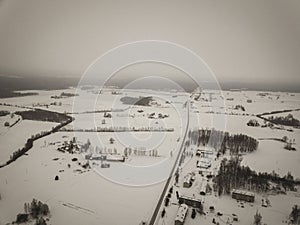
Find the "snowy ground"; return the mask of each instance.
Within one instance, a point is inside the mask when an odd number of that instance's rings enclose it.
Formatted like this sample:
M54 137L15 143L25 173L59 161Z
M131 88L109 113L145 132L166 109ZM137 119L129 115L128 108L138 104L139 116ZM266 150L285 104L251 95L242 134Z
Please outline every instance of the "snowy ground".
M91 129L96 126L105 127L127 126L142 127L162 127L173 128L173 132L140 132L132 134L137 141L130 146L134 149L144 147L151 149L154 148L158 150L158 157L147 157L133 154L127 158L124 164L138 172L152 165L163 165L163 173L151 173L157 176L152 179L152 183L146 180L147 186L139 187L134 187L135 184L139 185L142 177L132 173L124 173L125 168L119 168L123 163L111 163L111 168L96 172L91 169L83 169L81 165L87 162L81 154L60 153L57 149L65 141L71 140L75 135L79 143L85 143L89 138L93 148L97 146L107 146L107 148L117 149L118 154L122 154L128 142L126 133L113 133L59 132L36 141L33 148L29 152L10 165L0 169L0 176L0 224L5 224L14 221L18 213L23 212L23 204L35 198L47 203L50 207L51 215L50 224L57 224L139 224L142 220L146 221L152 215L170 168L174 162L170 154L175 154L178 147L184 121L180 122L181 117L175 109L170 106L157 105L153 107L133 107L124 112L112 112L113 118L107 120L102 125L103 113L74 114L75 120L68 128ZM63 91L42 91L38 96L4 99L0 101L14 105L41 108L61 112L72 112L73 97L53 100L50 96L57 95ZM19 128L1 135L1 143L7 145L9 150L15 150L16 145L22 147L29 135L39 132L37 128L50 129L54 124L34 121L22 121ZM92 105L92 99L95 94L90 91L83 91L79 94L83 98L84 111L107 109L111 108L110 104L115 96L109 91L101 95L101 100L96 109ZM120 170L131 186L119 184L122 180L118 182L109 180L110 172L116 168ZM121 109L128 109L128 105L118 102L114 108ZM54 101L64 101L61 106L45 106ZM141 93L125 94L132 96L149 95L149 90ZM157 118L158 113L167 114L168 118L161 119ZM148 113L156 113L155 119L148 119ZM160 142L147 145L153 137ZM116 140L113 144L108 143L111 136ZM20 137L17 143L13 141L14 136ZM184 98L177 103L182 108ZM53 179L56 175L60 178L58 182ZM73 163L72 159L77 157L78 161ZM139 172L146 178L147 174ZM142 108L144 112L136 112ZM166 103L163 99L160 103ZM100 139L102 145L98 144ZM1 156L2 160L7 158ZM125 121L124 125L119 124ZM169 98L173 98L164 93ZM22 186L22 191L18 188Z
M185 93L155 92L148 90L127 90L112 94L113 89L105 89L100 95L98 89L78 90L79 96L55 99L50 96L59 96L62 92L75 93L76 89L40 91L38 95L4 99L0 99L0 103L8 103L16 106L1 106L0 110L18 111L23 110L17 106L41 108L59 112L76 113L71 114L76 120L66 128L70 129L87 129L117 127L133 127L137 128L154 127L173 128L173 132L136 132L129 135L124 132L58 132L37 141L29 152L10 165L0 169L0 224L6 224L15 220L18 213L23 212L23 204L36 198L49 204L51 213L50 224L108 224L139 224L142 220L147 221L151 217L165 183L164 179L174 162L176 154L181 143L186 121L186 111L183 106L188 97ZM295 93L242 91L225 91L220 94L213 91L205 91L200 101L193 101L190 117L190 129L211 128L250 135L255 138L281 138L285 136L295 140L296 151L284 150L282 142L271 140L260 140L258 151L243 156L242 163L258 171L276 172L283 176L289 171L296 177L300 178L300 156L299 129L293 128L293 132L277 129L246 126L249 119L257 119L260 123L264 123L254 115L275 110L294 109L300 108L300 94ZM257 209L263 214L263 222L269 224L280 224L286 220L293 204L300 204L300 198L293 193L285 195L268 196L273 207L264 208L260 206L262 196L257 195L254 205L244 203L244 208L229 196L220 198L210 195L205 197L204 211L208 212L206 216L198 216L192 220L190 210L185 224L211 224L212 217L224 225L232 213L237 214L240 220L238 224L251 224ZM124 147L135 149L158 150L158 157L153 157L130 154L124 163L111 163L111 169L99 168L100 162L95 161L94 169L85 169L77 163L85 164L84 155L58 152L57 148L65 141L69 141L73 136L77 137L79 143L84 143L89 139L94 150L98 146L114 149L120 154L124 154ZM9 115L0 118L0 138L1 142L0 163L5 162L11 153L24 145L27 138L44 130L48 130L56 124L23 120L11 128L4 127L4 122L11 119ZM202 178L198 173L195 186L184 190L182 186L182 177L192 171L197 171L195 155L181 171L180 186L176 189L184 194L197 195L197 190ZM120 98L125 97L154 96L155 104L151 106L132 106L121 103ZM173 193L172 204L168 208L164 223L173 225L178 206L177 202ZM92 111L116 109L111 113L113 118L105 118L103 112L91 113ZM136 187L119 184L126 183L138 186L139 182L150 184L142 187ZM208 209L209 205L214 205L216 209L215 213L210 213ZM234 109L236 105L244 105L245 111ZM156 171L143 170L157 164ZM218 161L213 161L214 172L218 167ZM159 113L169 116L162 119L158 118ZM218 211L223 213L223 217L215 217ZM155 113L154 119L149 118L150 113ZM54 180L55 175L59 175L59 181ZM114 144L110 143L109 138L114 138ZM71 161L74 157L79 160L75 162ZM189 151L195 151L195 146ZM293 114L297 119L298 113ZM164 224L162 220L157 224Z
M75 162L70 161L73 157L77 157L81 163L85 162L80 155L63 154L57 151L55 145L49 145L49 143L67 139L62 137L67 135L63 133L57 133L42 140L36 142L34 148L30 151L28 156L21 157L18 162L1 169L1 177L0 182L2 198L0 202L0 224L5 224L14 221L18 213L23 211L24 202L30 202L34 197L49 204L51 212L51 224L122 224L125 220L127 224L138 224L141 220L146 219L150 216L164 183L142 188L123 186L110 182L91 170L81 173L75 171L84 169ZM53 179L56 175L60 178L58 182ZM71 164L70 169L66 164ZM44 140L47 144L45 148ZM60 158L54 162L55 158Z
M40 132L49 130L56 125L56 123L46 122L32 121L24 120L20 120L19 122L12 127L7 127L1 126L0 133L0 141L1 145L0 156L0 164L2 164L6 162L6 161L10 159L10 155L15 151L22 148L26 142L29 137L30 139L31 135L34 135L40 133ZM12 119L11 120L5 119L5 121L11 121ZM17 118L20 116L14 116ZM14 137L13 140L10 138ZM0 120L2 123L1 119Z
M180 171L179 180L178 185L175 185L175 181L172 182L173 188L173 192L169 206L163 207L166 211L166 217L161 218L160 214L155 224L163 225L164 224L173 224L179 207L175 192L177 191L180 195L182 195L193 198L198 199L203 203L204 215L197 214L195 219L191 218L192 209L190 207L185 220L185 224L193 225L200 224L212 224L213 219L221 224L235 224L246 225L253 224L254 215L258 211L262 216L262 224L287 224L288 220L288 216L290 213L293 205L300 204L300 187L297 192L289 192L285 195L268 195L255 193L255 203L249 203L232 199L231 196L226 196L217 197L214 192L208 193L204 196L200 194L201 185L208 182L208 184L212 187L213 183L207 180L205 171L203 176L197 172L200 170L195 166L197 162L201 158L197 156L191 157L186 157L185 164ZM187 174L192 172L195 174L195 180L190 188L183 187L183 183ZM217 173L219 164L222 158L215 160L216 156L213 156L211 162L212 162L212 166L210 170L213 174ZM267 197L270 202L271 206L267 207L263 207L261 204L262 199L266 199ZM239 221L233 221L233 214L237 215ZM196 146L191 146L189 150L195 152ZM210 211L210 206L214 207L215 211ZM222 213L222 217L217 215L218 212Z

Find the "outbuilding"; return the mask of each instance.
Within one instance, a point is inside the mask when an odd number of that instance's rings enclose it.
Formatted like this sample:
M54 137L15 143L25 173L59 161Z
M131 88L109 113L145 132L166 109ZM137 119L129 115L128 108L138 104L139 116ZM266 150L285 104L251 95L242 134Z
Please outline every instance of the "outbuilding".
M175 221L175 225L183 225L188 211L188 205L184 204L181 204L176 215Z
M254 202L255 198L255 197L254 193L247 191L242 190L238 190L234 189L232 192L232 198L239 200L241 200L249 202Z
M201 200L186 196L179 196L178 201L179 199L179 204L185 204L191 207L198 208L200 208L202 204L201 201Z

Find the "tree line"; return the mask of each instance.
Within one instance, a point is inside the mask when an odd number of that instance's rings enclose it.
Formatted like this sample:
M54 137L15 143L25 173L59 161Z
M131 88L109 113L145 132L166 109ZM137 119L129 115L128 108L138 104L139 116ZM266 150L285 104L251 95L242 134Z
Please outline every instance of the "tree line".
M294 205L290 214L290 222L293 224L300 224L300 207L298 205Z
M272 173L262 172L257 173L256 171L252 170L247 166L241 166L241 157L233 157L228 160L226 158L221 161L220 167L217 175L214 179L216 189L219 195L226 194L230 194L232 189L245 189L253 191L262 192L266 192L272 190L270 183L271 182L281 186L285 190L295 190L295 185L299 183L293 177L290 172L286 176L281 177L273 171Z
M229 134L228 132L211 129L212 130L206 129L199 129L197 130L189 131L189 134L188 134L191 144L197 145L198 147L203 146L208 146L213 148L223 154L229 149L230 154L237 154L241 153L252 152L256 150L258 146L259 142L255 138L242 134Z
M61 128L72 122L74 120L72 117L68 116L66 116L67 119L51 129L50 131L44 131L38 134L30 136L32 137L28 139L27 140L23 148L16 150L10 157L10 158L5 164L1 165L0 164L0 168L5 166L11 163L16 160L23 155L33 147L33 145L34 141L56 132Z
M287 116L272 116L268 117L268 121L269 120L273 123L281 125L290 126L299 127L300 125L300 121L298 119L294 118L292 114L288 114Z
M69 118L70 117L63 113L54 112L46 110L38 109L33 109L35 110L19 111L14 113L18 115L19 115L25 120L45 121L52 122L61 123L69 119Z

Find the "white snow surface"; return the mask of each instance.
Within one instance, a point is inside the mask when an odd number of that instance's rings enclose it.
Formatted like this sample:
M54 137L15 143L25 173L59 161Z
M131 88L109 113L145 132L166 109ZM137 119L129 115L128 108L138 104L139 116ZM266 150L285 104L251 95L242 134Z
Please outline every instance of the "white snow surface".
M112 95L112 89L106 89L97 97L98 89L89 90L78 90L79 96L59 99L49 98L62 92L75 93L75 89L44 91L36 91L40 95L1 99L0 102L14 105L46 109L59 112L78 112L84 114L70 114L75 118L74 122L65 128L92 129L96 127L156 127L173 128L174 132L160 132L156 133L142 132L133 133L128 137L126 133L100 132L58 132L34 142L34 146L26 155L9 165L0 169L0 225L14 222L17 214L23 212L24 203L36 198L49 205L51 213L49 224L57 225L62 224L98 224L109 225L124 224L133 225L150 219L165 183L165 179L173 164L181 142L186 122L184 104L188 96L184 93L162 92L147 90L123 90L117 95ZM300 108L300 93L241 91L225 91L221 93L204 90L201 100L192 102L190 117L190 129L213 128L227 131L231 133L243 133L258 139L265 138L281 138L286 135L289 139L295 139L295 147L298 151L288 151L283 148L283 143L272 140L260 140L258 149L253 153L243 155L242 163L257 171L275 172L284 176L289 170L295 178L300 178L300 130L295 128L290 132L286 129L276 129L246 126L246 123L252 118L264 123L254 115L275 110L296 109ZM263 209L260 205L261 194L256 194L256 202L252 205L246 203L243 209L229 196L222 197L206 196L204 210L208 211L208 206L213 205L225 215L216 221L226 224L227 217L233 213L238 214L240 221L233 224L251 224L256 210L262 213L264 224L280 224L285 221L294 204L300 204L298 193L289 193L285 195L268 196L273 207ZM131 144L132 149L144 147L148 150L157 149L159 157L129 155L125 163L111 163L111 168L102 169L97 166L93 169L101 170L102 177L92 169L84 169L78 163L84 164L86 161L81 154L60 153L57 149L64 141L69 141L73 136L77 137L79 143L84 143L89 139L93 148L100 146L117 150L117 154L124 154L124 148ZM4 121L12 119L8 116L0 117L0 139L1 143L0 164L6 161L12 152L22 147L30 136L53 127L55 123L22 120L11 128L4 127ZM136 97L154 96L157 104L150 106L132 106L121 103L120 98L125 96ZM184 224L210 224L215 214L209 214L200 217L197 213L196 219L191 219L191 208ZM166 220L159 220L158 224L173 224L178 205L174 193L171 202L177 203L168 207ZM111 113L113 118L104 118L104 113L83 113L95 110L106 110L111 108L124 110ZM182 169L181 174L186 174L195 170L196 161L193 157ZM154 172L148 174L141 169L154 164L163 165ZM163 119L149 119L148 115L154 112L170 115ZM139 187L119 184L126 183L137 184L142 180L150 185ZM1 106L1 110L17 111L24 110L17 107ZM197 186L184 190L187 195L197 193ZM106 177L120 176L120 182L113 182ZM245 111L233 109L237 105L244 105ZM216 173L218 166L218 161L213 161L213 167ZM291 113L299 119L299 111ZM61 102L61 106L49 104L54 102ZM110 138L116 139L113 144L108 143ZM201 181L198 174L195 185ZM133 142L129 141L131 137L139 141ZM54 180L55 175L59 175L59 181ZM140 169L129 171L128 167ZM74 157L79 159L75 162L71 161ZM152 138L161 142L154 143ZM141 171L137 175L132 171ZM155 179L160 182L150 183ZM225 104L218 105L220 100ZM158 176L151 179L153 174ZM105 119L105 124L101 123Z

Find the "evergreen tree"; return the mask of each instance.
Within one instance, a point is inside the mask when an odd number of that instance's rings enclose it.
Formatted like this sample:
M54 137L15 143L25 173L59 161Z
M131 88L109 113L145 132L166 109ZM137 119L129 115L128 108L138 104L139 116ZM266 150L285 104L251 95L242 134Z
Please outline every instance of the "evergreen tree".
M261 223L262 217L260 213L258 213L258 210L254 216L254 225L261 225Z

